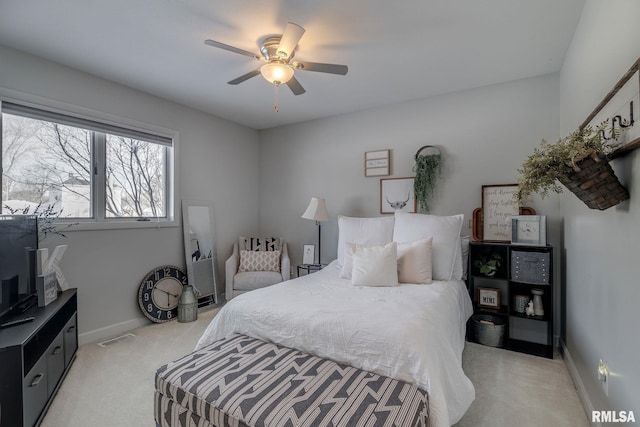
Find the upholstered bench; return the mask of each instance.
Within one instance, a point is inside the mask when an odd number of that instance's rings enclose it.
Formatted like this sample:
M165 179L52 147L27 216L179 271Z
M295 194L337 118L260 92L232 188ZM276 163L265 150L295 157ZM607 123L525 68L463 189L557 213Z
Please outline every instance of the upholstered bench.
M159 368L155 376L155 425L164 427L283 426L427 426L428 394L413 385L327 360L295 350L241 335L235 334Z

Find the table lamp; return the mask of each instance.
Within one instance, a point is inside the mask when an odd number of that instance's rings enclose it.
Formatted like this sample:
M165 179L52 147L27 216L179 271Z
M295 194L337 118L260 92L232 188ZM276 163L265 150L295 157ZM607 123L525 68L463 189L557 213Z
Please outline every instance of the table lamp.
M328 221L328 214L325 203L325 199L323 198L312 197L312 198L307 208L303 214L302 213L302 218L316 221L315 222L318 227L318 265L321 265L321 228L320 221Z

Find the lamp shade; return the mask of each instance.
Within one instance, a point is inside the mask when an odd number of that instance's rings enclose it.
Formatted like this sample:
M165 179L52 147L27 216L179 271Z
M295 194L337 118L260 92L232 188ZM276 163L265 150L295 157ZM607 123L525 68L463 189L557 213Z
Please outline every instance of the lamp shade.
M313 197L304 213L302 214L302 218L311 220L320 221L328 221L328 213L326 207L324 198L319 198Z
M288 82L292 78L294 74L294 70L289 66L276 62L272 62L264 65L260 68L260 72L265 79L271 83L283 84Z

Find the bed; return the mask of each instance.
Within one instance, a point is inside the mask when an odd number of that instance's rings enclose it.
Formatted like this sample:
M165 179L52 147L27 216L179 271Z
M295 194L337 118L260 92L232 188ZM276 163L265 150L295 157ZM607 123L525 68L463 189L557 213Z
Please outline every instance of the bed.
M461 358L464 346L466 321L472 315L472 305L462 276L463 256L460 247L460 231L463 215L448 217L413 214L397 214L393 217L365 219L343 217L339 219L338 258L319 272L238 296L225 305L211 322L196 346L198 350L233 334L240 334L277 344L412 384L427 392L429 400L429 425L436 427L451 425L459 421L475 397L474 387L463 371ZM432 252L429 257L430 283L399 283L395 286L354 285L360 252L355 245L370 247L388 246L403 243L411 245L423 237L429 237ZM353 277L344 277L345 264L349 264L349 247L352 251ZM364 279L375 282L382 273ZM368 269L374 269L376 264L367 259Z

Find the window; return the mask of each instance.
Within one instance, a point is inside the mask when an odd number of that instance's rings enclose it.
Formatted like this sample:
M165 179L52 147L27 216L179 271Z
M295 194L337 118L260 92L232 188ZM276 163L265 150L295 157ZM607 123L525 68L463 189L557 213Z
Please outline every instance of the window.
M37 206L52 207L54 211L61 212L61 218L99 222L152 219L156 221L173 219L173 190L172 186L173 138L8 102L2 102L2 212L22 210L29 206L32 212Z

